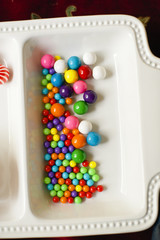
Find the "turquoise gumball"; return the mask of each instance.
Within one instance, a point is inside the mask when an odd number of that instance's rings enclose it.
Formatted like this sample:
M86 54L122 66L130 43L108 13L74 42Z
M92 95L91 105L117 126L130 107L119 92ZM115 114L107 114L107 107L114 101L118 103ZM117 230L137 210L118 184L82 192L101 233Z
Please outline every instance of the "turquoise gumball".
M94 132L89 132L86 139L88 144L92 146L97 146L101 141L101 137L98 133Z

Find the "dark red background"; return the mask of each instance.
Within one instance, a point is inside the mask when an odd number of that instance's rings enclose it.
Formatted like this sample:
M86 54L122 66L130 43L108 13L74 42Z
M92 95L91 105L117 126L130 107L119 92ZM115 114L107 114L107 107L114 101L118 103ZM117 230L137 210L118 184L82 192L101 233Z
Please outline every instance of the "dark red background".
M132 15L142 20L146 27L148 38L149 43L151 50L156 56L160 57L160 0L131 0L79 0L0 0L0 21L10 21L31 19L40 18L53 18L58 17L87 15L102 14L125 14ZM86 240L84 239L93 240L101 239L112 240L149 240L151 239L153 227L145 231L137 233L124 234L118 235L113 235L84 237L68 238L62 238L66 240L70 239L77 240Z

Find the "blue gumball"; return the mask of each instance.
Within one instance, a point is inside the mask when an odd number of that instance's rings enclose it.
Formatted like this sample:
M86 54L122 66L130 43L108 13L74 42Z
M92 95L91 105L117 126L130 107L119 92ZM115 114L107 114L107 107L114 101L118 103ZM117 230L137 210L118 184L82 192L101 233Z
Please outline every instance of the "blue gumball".
M69 68L74 70L78 69L81 65L81 61L79 57L75 56L73 56L69 58L68 61L68 66Z
M101 137L98 133L94 132L89 132L87 136L87 140L86 138L88 144L92 146L94 146L98 145L101 141Z
M57 87L61 87L63 85L64 81L64 79L63 74L59 73L56 73L52 75L51 82L53 85L53 86Z

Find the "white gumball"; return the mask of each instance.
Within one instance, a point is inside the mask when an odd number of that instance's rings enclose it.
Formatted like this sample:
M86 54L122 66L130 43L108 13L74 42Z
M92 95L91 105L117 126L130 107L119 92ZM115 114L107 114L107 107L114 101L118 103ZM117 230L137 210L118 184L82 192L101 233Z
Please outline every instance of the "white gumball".
M93 78L97 80L100 80L105 78L106 76L106 69L102 66L97 66L93 68Z
M78 128L81 133L84 134L88 134L92 129L92 123L90 121L84 120L82 121L81 121Z
M60 59L56 61L54 65L54 70L58 73L63 73L67 70L67 66L65 61L62 59Z
M97 57L95 53L90 52L86 52L83 56L83 62L88 65L92 65L96 63L97 59Z

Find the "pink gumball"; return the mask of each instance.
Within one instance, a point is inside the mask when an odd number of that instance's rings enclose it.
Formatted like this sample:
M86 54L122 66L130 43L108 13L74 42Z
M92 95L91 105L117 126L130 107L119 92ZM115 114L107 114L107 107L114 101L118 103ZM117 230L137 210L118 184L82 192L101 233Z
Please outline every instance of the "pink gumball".
M87 89L87 83L81 80L77 81L73 84L73 88L75 93L78 94L84 93Z
M50 69L48 68L52 68L55 62L55 60L53 56L48 54L44 55L41 59L41 65L45 68Z
M65 120L65 124L66 128L71 129L73 129L78 128L79 124L79 119L75 116L68 116Z

